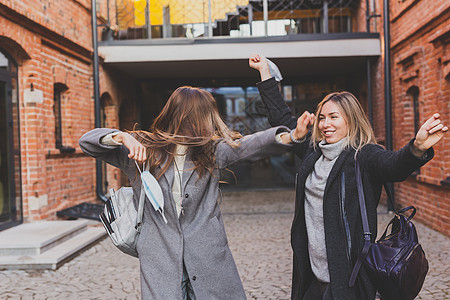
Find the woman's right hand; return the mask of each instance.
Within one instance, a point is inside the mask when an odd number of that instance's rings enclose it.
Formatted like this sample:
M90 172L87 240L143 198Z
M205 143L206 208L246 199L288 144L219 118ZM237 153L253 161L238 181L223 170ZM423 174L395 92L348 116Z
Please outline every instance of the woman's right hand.
M146 148L131 135L129 133L121 132L116 135L112 137L116 142L121 143L126 147L129 151L128 157L137 161L141 163L146 161Z
M297 120L297 126L292 134L293 136L296 140L300 140L304 138L307 134L310 126L314 125L315 118L314 114L307 111L305 111Z

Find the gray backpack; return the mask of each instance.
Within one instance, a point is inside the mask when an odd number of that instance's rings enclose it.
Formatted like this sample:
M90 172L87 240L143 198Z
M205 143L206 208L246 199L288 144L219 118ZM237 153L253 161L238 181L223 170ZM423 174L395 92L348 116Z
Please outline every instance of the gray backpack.
M131 187L123 187L116 191L112 189L110 191L111 196L110 197L105 204L104 211L99 216L102 223L108 234L115 246L123 252L134 257L138 257L136 246L141 229L143 214L145 199L145 192L142 183L141 184L140 198L137 212L133 202L133 191Z

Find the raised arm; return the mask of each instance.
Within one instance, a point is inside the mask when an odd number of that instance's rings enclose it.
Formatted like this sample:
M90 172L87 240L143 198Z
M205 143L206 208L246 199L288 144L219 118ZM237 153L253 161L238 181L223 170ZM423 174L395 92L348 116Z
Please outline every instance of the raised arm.
M262 100L269 113L268 119L270 124L273 126L285 126L291 129L295 128L297 123L297 118L293 117L290 109L286 104L276 81L270 74L268 63L266 58L257 54L252 54L249 59L249 66L259 71L262 81L257 84Z

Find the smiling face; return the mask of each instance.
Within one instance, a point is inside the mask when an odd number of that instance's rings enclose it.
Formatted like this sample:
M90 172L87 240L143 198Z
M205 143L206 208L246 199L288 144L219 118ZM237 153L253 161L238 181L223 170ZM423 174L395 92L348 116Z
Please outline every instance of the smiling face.
M332 101L327 101L322 107L320 114L318 116L318 126L321 134L324 140L329 144L335 143L339 141L348 135L347 123L344 117L344 115L339 106Z

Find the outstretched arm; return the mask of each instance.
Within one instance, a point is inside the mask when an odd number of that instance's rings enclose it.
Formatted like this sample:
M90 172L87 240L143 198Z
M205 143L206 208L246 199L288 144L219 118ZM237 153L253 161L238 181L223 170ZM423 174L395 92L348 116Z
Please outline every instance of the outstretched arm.
M223 169L231 165L234 165L241 162L246 161L252 162L257 160L287 151L292 146L286 145L288 143L279 143L276 138L277 134L288 131L287 127L274 127L266 130L247 135L237 141L241 144L237 147L233 147L222 141L218 142L216 150L216 161L220 169Z
M396 182L405 180L410 174L430 160L434 155L433 146L440 141L448 130L448 127L444 125L440 119L440 115L436 113L422 125L417 134L415 139L411 140L405 147L397 151L391 151L383 149L380 146L368 145L363 148L364 156L367 160L369 170L381 181Z

